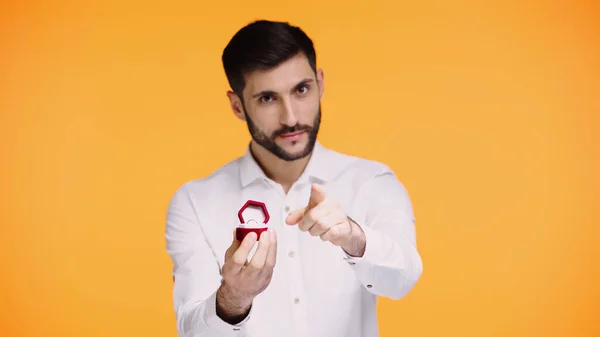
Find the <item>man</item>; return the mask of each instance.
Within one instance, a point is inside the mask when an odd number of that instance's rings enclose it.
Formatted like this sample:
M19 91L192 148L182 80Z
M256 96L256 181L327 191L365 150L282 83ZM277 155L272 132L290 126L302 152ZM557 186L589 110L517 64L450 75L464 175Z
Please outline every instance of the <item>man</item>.
M324 72L316 67L316 55L311 39L300 29L285 23L260 20L249 24L236 33L224 50L222 60L231 89L228 96L234 114L247 124L252 139L244 155L225 165L209 176L183 184L175 194L169 206L166 227L167 248L174 265L174 303L179 336L338 337L378 336L376 301L379 296L398 300L410 291L422 274L422 262L417 249L412 206L406 191L390 169L383 164L343 154L324 148L317 140L321 116L320 102L324 87ZM251 232L240 241L235 239L235 228L240 225L238 210L249 200L264 202L270 215L267 231L259 236Z

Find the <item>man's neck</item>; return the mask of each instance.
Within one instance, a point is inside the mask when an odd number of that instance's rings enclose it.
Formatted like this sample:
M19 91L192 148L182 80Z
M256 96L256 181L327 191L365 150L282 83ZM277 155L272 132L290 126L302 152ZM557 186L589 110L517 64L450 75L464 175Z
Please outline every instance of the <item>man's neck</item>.
M312 154L300 159L292 161L285 161L277 157L267 150L253 142L250 142L250 152L267 177L268 177L279 184L281 184L286 194L294 182L301 176L305 169Z

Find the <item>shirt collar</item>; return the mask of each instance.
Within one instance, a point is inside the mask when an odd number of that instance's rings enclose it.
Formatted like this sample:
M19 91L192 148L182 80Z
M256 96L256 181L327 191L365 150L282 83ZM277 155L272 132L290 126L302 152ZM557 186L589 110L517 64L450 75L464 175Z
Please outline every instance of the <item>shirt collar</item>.
M328 152L330 151L322 146L320 142L316 141L313 151L306 168L298 180L302 182L315 181L326 182L330 180L335 173L334 167L328 164L329 160ZM250 152L250 147L248 146L244 155L241 159L240 168L240 179L242 188L259 179L268 179Z

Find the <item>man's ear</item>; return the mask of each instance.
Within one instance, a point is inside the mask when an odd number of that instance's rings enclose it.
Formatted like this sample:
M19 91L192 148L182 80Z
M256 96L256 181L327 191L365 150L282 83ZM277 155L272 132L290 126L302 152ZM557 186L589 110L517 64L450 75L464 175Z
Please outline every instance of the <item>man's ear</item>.
M318 69L317 72L317 82L319 89L319 94L320 98L322 98L324 90L324 73L322 69Z
M246 118L243 107L241 99L237 94L232 91L228 91L227 93L228 99L229 97L231 107L236 117L241 120L245 122Z

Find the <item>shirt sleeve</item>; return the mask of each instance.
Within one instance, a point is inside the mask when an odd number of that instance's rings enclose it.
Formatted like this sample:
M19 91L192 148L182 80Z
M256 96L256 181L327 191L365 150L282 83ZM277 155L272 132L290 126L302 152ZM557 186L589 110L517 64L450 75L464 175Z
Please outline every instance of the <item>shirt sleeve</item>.
M376 176L363 187L356 202L348 213L350 218L358 224L365 234L366 242L366 247L362 257L352 257L344 252L344 258L355 272L357 277L367 290L376 295L396 299L404 297L414 286L422 274L422 260L417 249L415 223L411 201L406 190L392 172L388 170Z
M173 263L173 301L176 317L177 332L179 337L211 336L243 336L244 325L250 318L252 311L241 323L234 325L228 324L216 315L216 293L221 283L221 276L218 261L207 241L198 220L190 194L187 189L187 184L184 184L174 195L168 207L166 223L166 241L167 251Z

